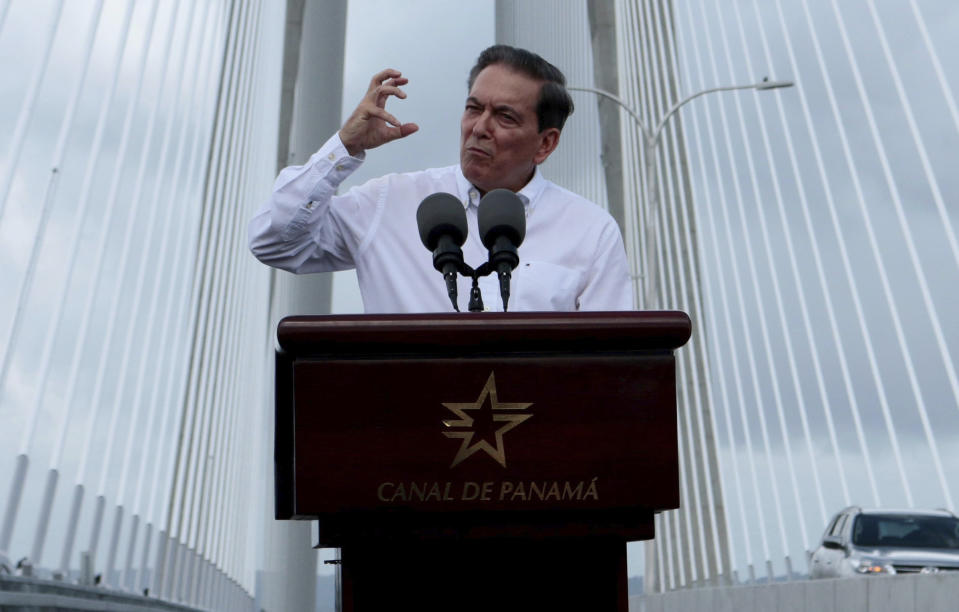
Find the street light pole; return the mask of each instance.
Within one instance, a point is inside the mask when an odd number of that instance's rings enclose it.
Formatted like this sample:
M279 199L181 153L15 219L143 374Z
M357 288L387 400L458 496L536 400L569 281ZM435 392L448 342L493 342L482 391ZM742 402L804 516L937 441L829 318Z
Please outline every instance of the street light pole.
M697 92L677 102L665 113L651 131L646 125L637 112L616 95L601 89L569 86L567 90L589 92L611 100L625 110L632 118L642 132L645 162L644 175L644 206L641 216L643 220L643 230L645 234L645 253L640 263L641 291L639 309L652 309L661 307L651 264L656 252L655 225L658 210L659 192L656 173L656 151L663 131L668 120L683 106L695 99L704 95L716 92L751 89L762 91L794 86L792 81L776 81L764 80L755 84L714 87Z
M792 82L764 80L756 84L718 87L702 90L676 102L650 130L636 111L614 94L600 89L568 86L569 90L589 92L611 100L628 113L641 131L644 152L643 208L640 212L644 241L640 249L645 252L640 262L640 309L662 308L657 279L652 276L657 249L656 238L659 192L656 168L656 151L666 124L684 105L699 97L715 92L752 89L760 91L794 86ZM687 363L694 375L686 378L687 394L692 397L696 392L692 387L700 387L700 396L705 397L704 388L707 380L705 338L697 325L693 330L698 339L694 344L699 358L689 355ZM706 448L693 444L694 461L696 465L716 465L717 453L714 434L708 414L710 408L704 400L702 408L701 434ZM729 564L727 535L723 526L718 526L720 533L716 535L721 558L704 561L698 566L700 577L705 575L702 563L721 564L725 579L721 575L713 576L712 580L727 581L733 576ZM654 550L651 546L647 551L646 589L650 592L656 590ZM717 469L706 469L711 490L719 492L721 488ZM724 510L717 498L714 516L718 523L724 523ZM694 300L686 306L694 320L700 319ZM687 278L689 291L696 291L697 277L690 274Z

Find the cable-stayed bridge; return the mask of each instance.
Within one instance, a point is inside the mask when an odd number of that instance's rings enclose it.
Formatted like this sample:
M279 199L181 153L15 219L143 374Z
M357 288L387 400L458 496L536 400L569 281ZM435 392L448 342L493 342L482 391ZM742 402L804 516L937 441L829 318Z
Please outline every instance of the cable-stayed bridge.
M680 354L679 402L683 508L657 518L657 541L631 548L632 571L645 577L647 592L805 578L811 552L831 516L845 506L952 508L959 465L959 390L954 361L959 331L950 307L959 295L959 176L954 170L959 142L959 56L951 33L959 24L959 10L947 1L711 0L567 1L549 4L499 1L490 13L495 40L536 50L567 73L577 107L545 172L555 181L607 207L622 225L641 307L685 309L694 318L694 339ZM279 165L302 162L340 123L341 98L352 60L346 15L360 15L363 2L163 1L5 2L0 7L0 300L0 551L7 571L130 592L204 608L236 609L285 600L277 584L309 584L317 563L314 552L289 549L310 534L270 521L272 326L285 313L322 311L332 303L329 278L294 279L262 268L246 251L246 221L266 195ZM700 91L762 84L764 80L794 83L791 88Z

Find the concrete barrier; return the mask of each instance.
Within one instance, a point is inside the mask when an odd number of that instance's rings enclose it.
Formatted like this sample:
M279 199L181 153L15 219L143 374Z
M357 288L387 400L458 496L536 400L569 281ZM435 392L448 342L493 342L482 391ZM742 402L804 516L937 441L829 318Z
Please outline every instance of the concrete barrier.
M40 578L0 575L0 610L7 612L33 612L38 610L51 611L59 610L68 611L87 610L101 612L199 612L194 608L164 601L100 587L89 587L56 580L47 580Z
M629 612L954 612L959 610L959 574L923 575L870 577L828 580L808 580L773 584L685 589L665 593L630 597Z

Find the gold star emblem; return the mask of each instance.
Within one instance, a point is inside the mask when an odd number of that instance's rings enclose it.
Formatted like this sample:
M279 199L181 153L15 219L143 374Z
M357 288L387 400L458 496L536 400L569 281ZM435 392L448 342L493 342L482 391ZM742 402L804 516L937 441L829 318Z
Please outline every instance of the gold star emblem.
M446 420L442 423L448 428L472 428L466 431L443 431L445 437L462 440L461 445L450 467L454 467L481 449L505 468L506 461L503 443L503 435L531 417L533 414L517 414L514 412L527 409L533 403L504 403L498 401L494 375L492 371L478 398L474 403L442 403L445 407L452 411L459 418L455 420ZM493 432L495 447L483 438L476 443L472 443L476 433L474 429L474 418L468 415L465 411L480 411L475 415L490 418L493 423L505 423ZM483 408L488 405L488 409Z

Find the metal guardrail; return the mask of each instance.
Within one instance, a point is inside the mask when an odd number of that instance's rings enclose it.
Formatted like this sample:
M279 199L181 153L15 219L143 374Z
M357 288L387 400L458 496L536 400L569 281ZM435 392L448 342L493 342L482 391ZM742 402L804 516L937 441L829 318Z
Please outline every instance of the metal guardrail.
M83 586L62 581L20 576L0 576L0 606L4 611L17 612L21 609L28 610L90 610L115 612L193 612L199 609L152 598L99 587Z
M630 612L719 612L758 611L768 612L785 611L832 612L850 610L861 612L953 612L956 608L956 596L959 591L959 573L938 574L796 581L780 583L676 590L670 592L631 597L629 603Z

